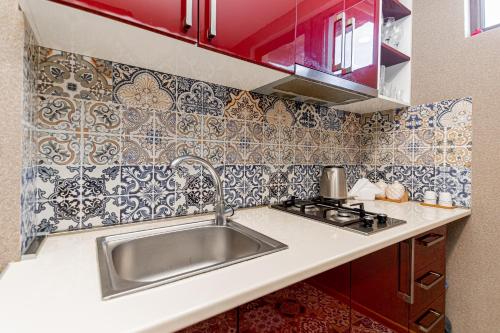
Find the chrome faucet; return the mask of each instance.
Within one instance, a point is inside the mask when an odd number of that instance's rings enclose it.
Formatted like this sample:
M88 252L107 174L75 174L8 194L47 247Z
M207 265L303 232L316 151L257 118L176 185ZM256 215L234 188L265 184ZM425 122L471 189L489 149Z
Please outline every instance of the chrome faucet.
M216 225L223 226L227 224L225 213L225 208L223 190L223 186L221 180L214 167L207 161L201 158L195 156L189 155L179 157L172 161L170 165L171 169L177 168L182 162L189 161L193 161L198 163L205 167L208 170L215 182L216 188L216 193L218 197L218 202L216 199L215 208L215 221Z

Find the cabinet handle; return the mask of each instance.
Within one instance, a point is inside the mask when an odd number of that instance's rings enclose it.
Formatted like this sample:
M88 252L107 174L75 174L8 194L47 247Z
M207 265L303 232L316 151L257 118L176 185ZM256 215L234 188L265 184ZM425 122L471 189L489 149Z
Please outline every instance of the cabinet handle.
M209 8L210 15L209 13L210 18L208 36L209 39L214 38L216 35L216 29L217 9L217 1L215 0L210 0L210 10Z
M186 0L185 4L186 8L186 14L184 22L184 25L185 29L189 29L192 27L193 15L193 0Z
M418 242L426 247L430 247L444 240L445 239L445 235L435 234L436 233L431 233L422 237L418 238Z
M436 285L441 281L444 279L444 275L433 271L430 271L417 280L417 285L425 290L429 290L430 289ZM434 278L434 279L431 283L427 284L422 281L431 276L435 277Z
M418 326L419 330L425 333L432 331L432 330L444 317L444 315L433 309L429 309L415 322ZM436 318L427 326L425 326L422 322L428 315L431 315Z
M414 291L415 277L414 279L415 271L415 239L413 238L405 241L409 244L409 256L410 260L409 265L410 275L408 280L409 284L409 293L405 293L404 291L401 291L401 260L402 252L401 248L402 242L398 244L398 259L399 257L398 263L399 267L398 268L398 296L402 299L409 304L414 304Z
M345 13L343 12L338 14L336 19L333 24L334 24L333 28L334 46L333 55L334 59L333 72L341 71L344 65L344 61L345 29ZM337 46L336 40L337 36L337 28L339 21L340 23L341 32L340 39L340 58L337 62L336 54Z
M355 40L354 36L355 32L355 17L348 19L347 22L345 29L347 32L347 27L350 27L351 31L351 40L350 57L350 61L347 67L346 63L346 60L344 60L344 64L342 74L347 74L351 72L352 73L355 48ZM346 54L344 50L344 58ZM347 35L347 33L344 34Z

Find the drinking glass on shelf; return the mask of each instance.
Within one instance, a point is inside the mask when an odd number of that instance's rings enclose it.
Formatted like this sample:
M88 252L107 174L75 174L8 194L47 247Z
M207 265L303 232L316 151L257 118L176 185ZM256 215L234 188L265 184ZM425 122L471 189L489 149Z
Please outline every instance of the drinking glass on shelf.
M396 21L394 17L386 17L388 18L384 19L383 30L383 41L386 43L390 43L392 33L392 29Z
M380 93L383 95L385 84L386 67L383 65L381 66L380 67Z
M403 29L397 24L393 24L393 25L391 29L391 36L390 41L392 45L396 48L398 48L402 37L403 31Z

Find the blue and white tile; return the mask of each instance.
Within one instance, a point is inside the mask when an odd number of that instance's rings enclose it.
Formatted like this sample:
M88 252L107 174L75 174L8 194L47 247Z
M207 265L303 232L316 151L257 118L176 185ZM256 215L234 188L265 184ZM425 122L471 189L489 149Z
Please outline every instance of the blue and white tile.
M245 166L244 177L244 187L252 188L259 187L263 185L263 173L262 166L260 165L247 165Z
M61 199L41 202L37 202L35 213L37 214L37 225L36 229L38 234L52 233L57 232L77 230L81 229L81 204L80 199L73 199L65 200Z
M263 187L246 187L244 193L245 193L244 202L245 207L251 207L258 206L262 204L263 191Z
M162 193L173 192L177 189L176 176L176 170L171 170L170 166L164 165L154 165L154 173L153 177L154 179L154 193Z
M435 167L433 166L413 166L412 169L412 179L413 183L416 183L426 185L433 185L435 180Z
M176 215L182 216L183 215L197 214L200 213L201 199L201 191L189 191L187 192L176 192L176 199L175 203Z
M152 219L152 213L154 204L153 200L155 195L151 194L147 194L142 196L136 195L117 197L117 201L120 208L120 223L122 224L139 222L148 220Z
M321 126L324 130L333 131L341 131L342 125L342 121L337 111L332 107L320 107Z
M274 204L279 203L290 198L293 193L291 185L277 184L275 185L265 186L264 191L263 204Z
M378 165L377 168L378 180L382 180L386 183L392 183L394 180L394 169L393 165Z
M321 128L322 122L318 107L312 104L302 103L297 103L297 107L295 113L296 123L302 127L307 128Z
M97 197L101 198L106 196L117 195L121 194L121 187L122 181L120 167L118 166L83 166L82 169L81 192L82 197L89 198L95 198Z
M294 170L294 166L288 165L289 166L281 165L265 165L262 167L263 175L263 185L283 184L287 184L292 182L294 178L295 171Z
M153 214L153 219L160 219L174 216L176 213L176 196L175 192L165 192L167 193L156 194L154 195Z
M120 224L120 206L117 198L98 196L100 197L82 198L81 207L81 228L87 228L116 225Z
M243 165L226 165L225 168L225 187L228 188L244 187L245 181L245 166Z
M435 191L435 187L433 183L432 184L428 184L414 183L410 190L410 199L416 201L423 201L425 192L428 191Z
M67 200L79 198L81 194L81 182L80 167L71 167L54 165L52 166L41 166L37 167L36 187L37 193L37 200L40 201Z
M201 173L202 169L200 165L195 164L191 163L183 163L176 168L174 173L174 177L177 188L176 191L199 191L201 188Z
M143 196L147 194L153 193L154 186L153 177L153 166L121 166L121 194L131 196Z
M177 88L178 88L176 104L178 112L191 113L196 113L205 115L222 116L224 112L224 108L229 95L226 87L195 80L179 77L177 81Z
M224 189L224 195L225 203L226 203L236 209L241 208L245 206L245 192L244 188L228 188Z
M407 166L395 165L393 168L394 176L393 180L401 183L404 184L410 184L412 183L413 169L411 166Z
M305 184L300 183L296 183L291 185L291 189L292 195L299 199L308 199L308 189L307 189Z

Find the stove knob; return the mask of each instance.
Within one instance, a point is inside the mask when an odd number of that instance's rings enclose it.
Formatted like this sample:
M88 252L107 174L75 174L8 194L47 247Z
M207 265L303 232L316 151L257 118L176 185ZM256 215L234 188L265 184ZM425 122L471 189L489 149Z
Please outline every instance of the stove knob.
M388 218L386 214L378 214L377 216L377 220L379 224L386 224L387 222L387 218Z
M365 216L362 221L362 226L365 228L372 228L372 227L374 223L374 218L371 216Z

